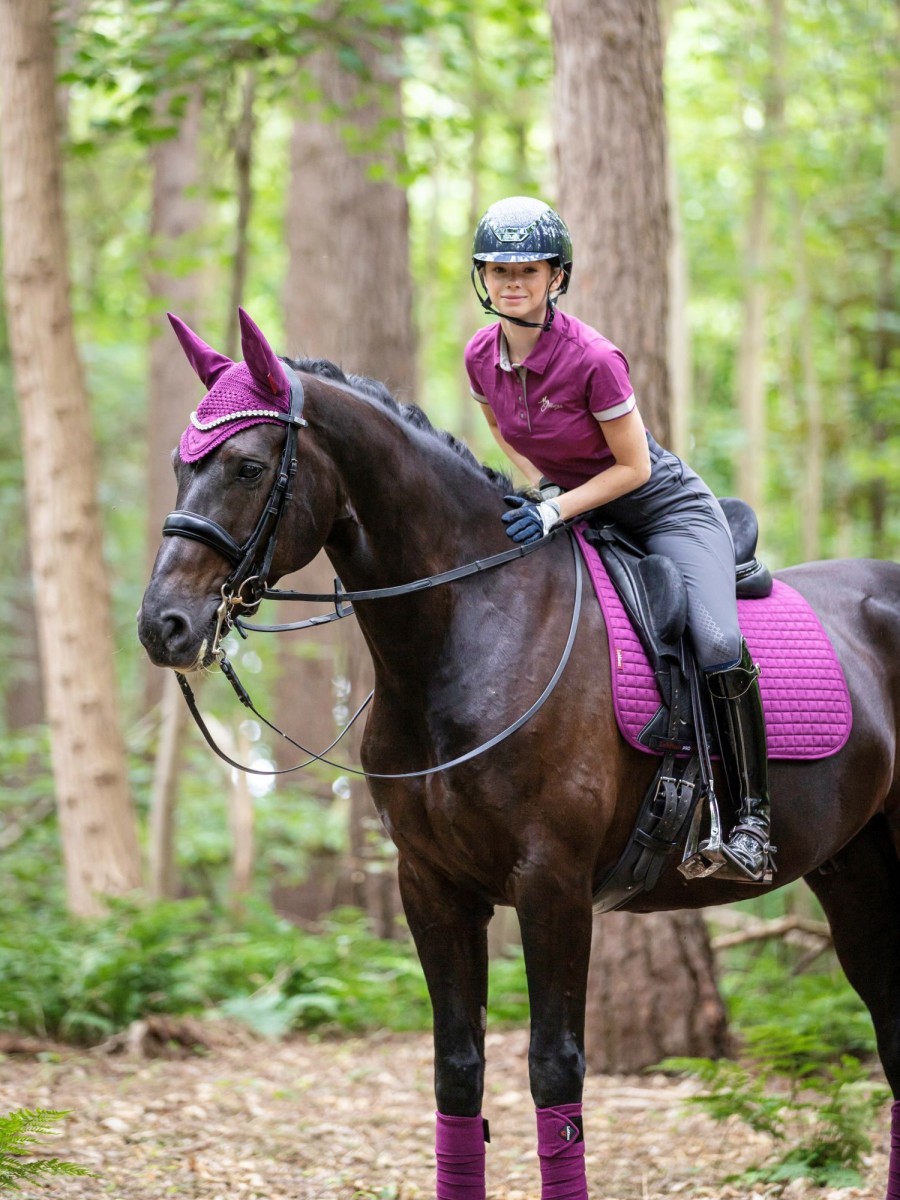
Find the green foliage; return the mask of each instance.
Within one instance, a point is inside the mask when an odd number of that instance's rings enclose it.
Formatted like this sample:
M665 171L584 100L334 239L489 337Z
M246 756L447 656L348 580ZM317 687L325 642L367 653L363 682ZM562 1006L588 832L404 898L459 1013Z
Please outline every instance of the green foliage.
M744 1184L771 1184L804 1177L821 1186L840 1187L859 1186L863 1156L872 1148L866 1131L878 1109L888 1097L886 1089L871 1084L868 1073L853 1056L844 1055L837 1061L820 1068L806 1057L815 1039L794 1036L789 1030L777 1035L772 1029L748 1036L746 1064L727 1060L691 1059L668 1059L660 1068L697 1078L704 1085L704 1092L690 1100L719 1122L737 1117L757 1132L767 1134L779 1142L792 1141L792 1149L775 1160L754 1167L734 1177Z
M53 1158L45 1158L29 1162L22 1161L22 1157L34 1155L36 1143L50 1132L54 1124L69 1115L63 1111L18 1109L6 1115L0 1115L0 1190L20 1191L22 1182L36 1180L40 1183L44 1176L92 1176L93 1173L72 1163Z
M133 902L113 902L108 918L79 922L45 913L37 926L30 912L16 912L0 930L0 1026L90 1045L150 1013L199 1014L209 1010L243 1021L265 1036L279 1037L292 1030L326 1027L353 1030L383 1027L399 1030L428 1028L430 1009L422 971L409 941L385 941L372 936L362 915L354 910L338 911L314 933L299 929L263 906L252 906L242 919L231 918L202 899L141 906ZM503 965L494 977L500 981L497 1019L522 1020L527 1011L522 962Z
M821 407L823 450L823 518L817 557L865 554L891 558L900 542L898 477L890 465L900 452L900 429L894 398L900 381L897 288L891 277L899 246L900 203L888 148L896 123L896 75L900 54L896 11L889 5L840 0L825 5L799 0L787 9L780 55L773 57L769 43L771 8L725 0L678 7L667 44L666 82L670 145L678 176L681 220L690 278L689 321L692 335L694 462L720 491L730 490L745 436L734 415L738 383L738 345L749 273L744 259L753 184L763 172L767 195L766 329L762 350L767 397L766 504L761 516L763 552L775 566L798 560L803 552L807 448L812 438L811 381ZM765 105L774 88L784 99L777 119Z
M759 1041L784 1048L781 1038L786 1030L789 1044L801 1052L805 1060L821 1064L843 1053L869 1057L876 1052L874 1033L868 1012L836 964L829 970L797 974L771 951L757 957L742 969L732 968L723 972L720 981L721 992L726 999L731 1019L736 1028Z
M238 87L239 71L253 68L264 100L290 97L299 64L316 51L332 49L342 70L366 78L368 70L359 45L387 47L391 33L418 33L433 20L427 5L411 0L382 4L367 0L344 0L336 7L319 0L263 0L248 6L236 0L186 0L178 4L159 4L157 0L91 0L64 32L67 62L60 81L91 90L96 99L89 129L75 144L81 156L96 152L100 141L112 135L127 135L146 147L173 135L192 89L201 86L210 103L220 102ZM316 94L305 79L308 97Z

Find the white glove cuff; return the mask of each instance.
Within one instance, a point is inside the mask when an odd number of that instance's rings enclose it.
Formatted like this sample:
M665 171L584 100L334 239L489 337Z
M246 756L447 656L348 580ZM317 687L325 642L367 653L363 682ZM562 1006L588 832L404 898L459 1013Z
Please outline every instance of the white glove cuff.
M555 526L561 521L559 504L552 500L546 500L537 505L537 510L540 516L543 527L543 532L545 535Z

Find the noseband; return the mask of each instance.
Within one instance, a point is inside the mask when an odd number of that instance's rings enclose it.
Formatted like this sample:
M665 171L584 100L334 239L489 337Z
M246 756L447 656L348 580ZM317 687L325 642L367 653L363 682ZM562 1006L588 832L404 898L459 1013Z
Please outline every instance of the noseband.
M309 425L303 417L304 391L298 375L286 364L282 364L290 386L289 412L285 414L274 410L255 410L251 413L234 413L229 420L251 415L263 415L286 425L287 433L276 477L264 508L249 538L241 545L219 524L207 516L187 510L175 510L166 517L162 531L163 536L180 536L203 543L224 557L234 567L220 588L222 597L212 651L218 654L220 638L232 625L236 609L245 608L254 612L263 597L274 556L278 530L284 513L291 500L293 482L297 469L297 441L299 428Z

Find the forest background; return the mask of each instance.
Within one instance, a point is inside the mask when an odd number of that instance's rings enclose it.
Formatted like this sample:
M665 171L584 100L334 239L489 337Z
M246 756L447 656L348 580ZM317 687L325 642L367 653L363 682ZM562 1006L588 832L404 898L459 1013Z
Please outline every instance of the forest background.
M173 489L168 455L200 394L163 320L175 308L213 345L236 357L234 313L242 302L282 353L333 356L348 370L378 377L469 443L480 458L502 466L464 381L461 347L483 321L469 281L470 236L477 216L494 198L523 192L559 202L561 176L580 174L561 129L551 10L538 0L312 4L68 2L56 22L68 265L78 354L84 365L103 552L111 586L110 667L139 839L118 879L91 877L91 836L67 823L66 786L88 804L84 779L67 783L58 752L52 773L46 700L58 662L39 652L31 567L43 547L28 535L23 414L49 397L15 397L9 322L0 324L0 516L0 687L3 704L0 903L6 970L0 1020L88 1038L174 999L145 975L160 944L173 961L209 934L209 909L268 925L267 904L304 925L342 904L356 905L382 937L400 933L391 855L363 789L337 771L261 787L221 771L174 706L170 687L146 665L133 622ZM759 511L762 555L773 568L804 560L855 555L897 557L900 347L900 7L888 0L701 0L662 9L669 221L668 389L641 406L719 494L743 494ZM238 664L270 711L289 713L301 742L325 746L364 693L367 670L355 640L236 645ZM101 896L138 888L163 901L192 897L194 907L115 910L136 950L109 952L109 926L91 936L104 1000L91 1009L81 973L51 1015L37 1000L69 917L97 914ZM277 956L251 963L230 945L229 971L272 986L253 1012L271 1028L336 1014L339 988L326 984L335 962L312 964L305 982L278 974ZM292 762L209 681L201 695L226 746L257 766ZM607 258L586 226L575 226L575 276L603 277ZM76 637L84 663L107 652L88 611ZM581 5L607 38L617 4ZM615 296L604 312L577 311L614 336ZM606 175L579 181L601 212ZM394 952L377 985L407 971ZM191 1004L222 997L192 980ZM628 263L629 246L609 245L608 262ZM33 449L28 471L40 478L41 455ZM640 373L640 346L623 345ZM33 951L23 968L15 937ZM73 559L84 534L73 527Z

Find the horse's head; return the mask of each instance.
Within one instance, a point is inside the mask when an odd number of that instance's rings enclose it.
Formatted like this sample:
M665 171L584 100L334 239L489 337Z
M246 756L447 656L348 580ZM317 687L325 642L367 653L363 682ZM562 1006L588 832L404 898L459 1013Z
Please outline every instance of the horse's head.
M176 507L164 523L164 536L138 616L139 637L154 664L189 671L210 664L223 628L239 603L254 604L262 587L311 560L326 540L337 510L338 484L333 468L312 439L305 439L304 392L299 378L276 356L252 320L240 310L244 362L235 363L210 348L177 318L169 318L190 362L208 389L173 455L178 488Z

